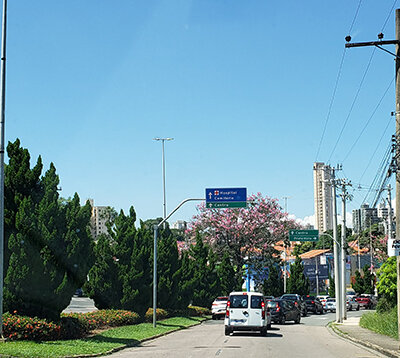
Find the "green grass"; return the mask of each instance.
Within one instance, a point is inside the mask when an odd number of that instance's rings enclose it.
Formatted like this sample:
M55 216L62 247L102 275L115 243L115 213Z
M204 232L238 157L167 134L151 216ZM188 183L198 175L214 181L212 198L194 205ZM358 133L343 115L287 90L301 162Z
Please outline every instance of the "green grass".
M84 339L60 341L53 341L37 343L30 341L12 341L0 343L0 353L2 356L23 357L62 357L89 354L104 354L113 349L138 345L141 340L169 332L189 327L206 319L202 317L194 317L190 318L182 317L174 317L157 323L157 327L153 328L152 323L144 323L136 325L126 326L110 329L92 337Z
M390 311L383 313L372 312L363 315L360 320L360 326L381 334L389 336L398 339L397 314L397 309L395 308Z

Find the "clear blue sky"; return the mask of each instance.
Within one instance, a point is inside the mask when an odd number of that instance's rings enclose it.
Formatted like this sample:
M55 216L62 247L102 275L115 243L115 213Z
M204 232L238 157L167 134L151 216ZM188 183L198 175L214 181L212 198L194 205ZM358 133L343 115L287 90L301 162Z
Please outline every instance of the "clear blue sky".
M314 160L344 164L341 176L368 186L374 177L394 129L394 83L391 87L359 141L344 162L344 158L394 76L394 58L382 51L376 50L350 117L349 112L372 52L372 48L347 49L339 82L319 154L317 154L347 36L360 0L347 1L175 0L56 0L9 0L8 16L6 140L13 141L18 137L31 154L34 161L41 154L46 168L53 161L61 178L62 196L68 197L77 191L82 200L93 197L96 205L109 205L118 210L134 206L140 219L162 216L162 188L161 143L153 141L153 137L174 137L174 141L166 143L167 208L169 212L184 198L204 196L205 187L247 187L249 194L258 192L281 200L288 195L288 211L300 219L313 214L313 164ZM382 28L393 4L392 0L362 2L351 32L354 41L373 41ZM196 212L194 203L189 203L170 220L189 219ZM394 11L384 29L385 39L394 39ZM360 205L366 191L357 191L348 211ZM362 175L388 122L389 127L364 176ZM347 116L349 116L336 150L331 153Z

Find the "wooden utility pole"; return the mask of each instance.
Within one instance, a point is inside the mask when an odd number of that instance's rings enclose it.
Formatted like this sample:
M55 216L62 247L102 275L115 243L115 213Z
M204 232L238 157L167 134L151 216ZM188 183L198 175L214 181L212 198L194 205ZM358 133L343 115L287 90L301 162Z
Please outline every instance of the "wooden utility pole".
M396 131L395 135L396 149L395 165L396 169L396 195L395 193L396 203L395 205L396 209L396 239L400 238L400 171L399 173L400 165L400 154L398 146L400 137L400 45L399 47L400 39L400 9L396 9L396 21L395 28L396 38L395 40L383 41L383 35L382 33L378 35L379 41L358 43L348 43L352 40L350 36L346 36L347 45L346 43L345 48L369 46L374 46L382 50L395 56L395 67L396 83L395 87L396 95L395 93L396 123ZM396 259L397 273L397 297L398 331L400 333L400 258L398 255ZM395 44L395 54L381 47L384 45L392 45Z

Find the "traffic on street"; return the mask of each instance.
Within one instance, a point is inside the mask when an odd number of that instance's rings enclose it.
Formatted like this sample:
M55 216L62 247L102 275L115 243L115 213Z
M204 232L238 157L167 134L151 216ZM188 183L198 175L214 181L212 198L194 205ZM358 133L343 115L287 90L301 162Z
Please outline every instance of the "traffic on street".
M283 325L273 323L265 338L257 332L235 332L228 336L224 336L224 320L213 320L207 321L200 325L155 339L144 342L137 347L126 349L111 355L111 357L172 357L176 358L185 357L227 357L231 358L258 357L278 358L285 357L329 358L358 357L369 358L386 356L355 344L341 338L330 331L327 324L335 319L334 314L328 313L322 315L310 315L303 317L299 325L289 321ZM348 312L348 317L360 317L365 311Z

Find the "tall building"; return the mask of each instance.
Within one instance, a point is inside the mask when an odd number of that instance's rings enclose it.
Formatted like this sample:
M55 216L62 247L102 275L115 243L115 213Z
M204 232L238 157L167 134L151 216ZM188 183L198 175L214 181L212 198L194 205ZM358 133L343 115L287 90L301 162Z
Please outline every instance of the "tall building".
M94 200L92 199L88 199L92 207L91 224L91 234L93 239L96 240L99 235L104 233L104 235L108 233L106 225L107 220L108 222L109 216L108 207L106 206L94 206Z
M183 220L179 220L177 221L173 223L172 222L171 228L174 229L182 230L186 230L187 226L187 222Z
M386 219L388 215L388 209L381 207L379 209L375 208L370 208L368 204L363 204L360 208L353 210L353 233L359 233L363 231L368 228L372 225L376 224ZM393 209L392 212L393 214Z
M315 219L315 228L321 232L324 232L332 229L332 222L333 218L332 207L332 192L330 183L331 177L331 168L327 165L321 162L315 162L313 166L314 188L314 197Z

